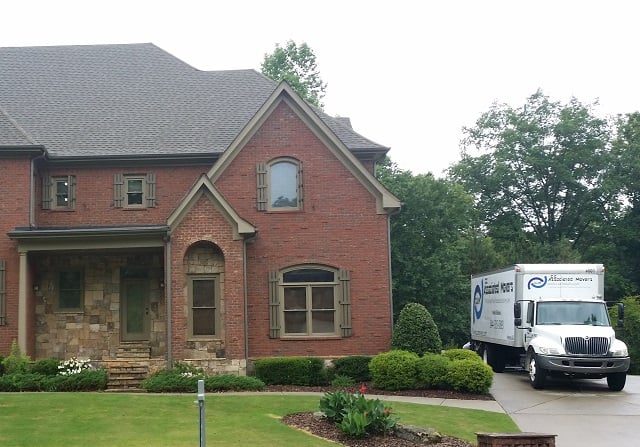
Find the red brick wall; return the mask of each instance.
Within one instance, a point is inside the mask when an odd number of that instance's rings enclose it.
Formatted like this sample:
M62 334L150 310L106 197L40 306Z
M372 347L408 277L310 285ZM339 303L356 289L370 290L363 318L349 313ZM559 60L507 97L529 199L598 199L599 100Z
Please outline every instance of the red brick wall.
M356 354L375 354L389 349L391 331L387 232L388 216L376 214L375 199L334 155L330 152L286 105L281 104L250 141L240 152L218 181L216 185L240 214L258 228L258 237L247 246L248 257L249 343L251 358L276 355L303 355L332 356ZM352 317L353 337L328 340L299 340L269 339L268 300L268 271L305 263L318 263L351 270ZM266 162L280 156L293 157L303 162L304 175L304 210L299 212L260 212L256 210L256 162Z
M0 326L0 353L5 354L9 353L12 341L18 337L18 291L19 269L19 258L17 250L17 243L8 238L7 233L16 227L29 225L30 168L31 160L23 159L0 159L0 259L6 259L6 304L7 326Z
M116 225L165 224L167 218L201 174L209 170L209 166L151 166L147 168L134 167L106 168L59 168L47 170L48 175L76 175L76 202L74 211L42 210L41 203L41 178L36 179L37 192L36 213L38 226L53 226L94 225L99 226ZM156 207L136 209L113 208L114 174L147 174L156 173Z
M241 240L234 241L231 227L208 199L202 196L171 235L172 305L173 343L173 358L178 359L182 358L188 338L187 315L188 298L186 278L183 263L185 255L189 247L200 241L208 241L217 245L224 253L224 329L226 356L233 359L244 358L244 308L243 265L242 260L243 244Z

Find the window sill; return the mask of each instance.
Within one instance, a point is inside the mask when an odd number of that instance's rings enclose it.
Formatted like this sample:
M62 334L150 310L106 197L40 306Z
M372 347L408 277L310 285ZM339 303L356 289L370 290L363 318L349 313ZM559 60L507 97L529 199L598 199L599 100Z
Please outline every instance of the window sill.
M215 336L189 336L186 341L189 342L201 342L206 341L217 342L222 341L222 338Z
M55 309L54 314L75 314L75 315L79 314L83 314L85 313L84 310L68 310L64 309L66 310L56 310Z
M301 335L285 335L280 337L280 340L308 340L306 341L315 340L340 340L344 337L334 334L324 336L320 335L311 335L307 336Z
M73 208L52 208L47 211L56 212L73 212L76 210Z

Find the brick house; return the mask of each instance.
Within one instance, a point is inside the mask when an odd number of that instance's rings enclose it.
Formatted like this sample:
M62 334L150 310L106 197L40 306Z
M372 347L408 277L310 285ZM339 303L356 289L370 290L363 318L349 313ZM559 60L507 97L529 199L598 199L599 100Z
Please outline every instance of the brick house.
M0 48L0 340L0 353L7 354L14 339L33 359L81 357L108 363L141 356L147 364L161 367L176 360L189 361L212 370L244 373L251 359L270 356L318 356L327 358L355 354L374 354L389 349L392 321L389 255L389 219L401 203L373 177L375 164L389 150L355 133L347 119L331 117L303 101L286 83L277 84L253 70L201 72L151 44Z

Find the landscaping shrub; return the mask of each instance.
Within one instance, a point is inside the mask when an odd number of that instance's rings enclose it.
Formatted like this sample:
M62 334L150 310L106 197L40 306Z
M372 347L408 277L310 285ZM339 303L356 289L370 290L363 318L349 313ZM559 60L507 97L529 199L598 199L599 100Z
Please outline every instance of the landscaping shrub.
M371 356L355 355L334 359L332 362L333 365L331 369L334 376L346 376L351 378L355 382L369 382L371 378L369 367L372 358Z
M205 378L205 390L209 392L230 391L259 391L264 389L265 385L261 380L254 377L231 375L216 375Z
M40 374L46 376L56 376L59 372L59 366L61 363L59 359L43 359L34 362L31 364L30 371L35 374Z
M370 363L370 368L373 387L388 390L396 390L411 389L415 387L417 381L416 366L419 357L415 353L401 350L394 350L375 356Z
M197 386L198 380L204 380L205 387L205 391L210 392L233 391L258 391L264 389L265 383L254 377L239 376L226 374L222 375L206 376L201 370L185 364L181 364L176 368L161 370L153 374L141 383L141 388L151 392L158 393L169 392L192 393L197 392Z
M420 388L432 389L433 388L445 388L447 384L447 376L451 360L447 357L440 354L427 353L416 362L417 378L417 386Z
M331 385L334 387L348 387L352 386L356 383L355 382L351 377L343 375L336 375L331 381Z
M4 373L4 365L3 363L4 357L1 353L0 355L0 375L1 377Z
M337 424L341 431L350 436L359 437L375 434L382 434L392 432L398 422L397 418L392 417L392 409L379 400L365 399L364 393L367 389L363 387L359 393L352 394L341 391L333 393L326 393L320 400L320 411L331 421Z
M484 394L488 394L493 378L493 372L490 366L475 360L458 360L450 362L447 378L447 382L450 387L457 391Z
M57 375L55 376L32 373L19 373L0 376L0 391L7 392L36 391L98 391L106 388L107 380L107 370L85 370L78 374L66 375L67 376Z
M436 353L440 353L442 349L442 342L436 325L431 315L425 307L418 303L408 303L402 309L397 321L394 326L391 343L392 349L409 351L415 353L420 356L427 352Z
M312 386L325 384L327 380L327 376L323 360L318 358L310 357L303 358L293 357L276 357L256 360L254 366L255 376L267 384Z
M14 374L27 373L29 370L29 364L30 360L28 356L22 354L20 350L19 346L14 339L11 346L10 355L3 359L3 363L5 374Z
M474 351L466 349L461 349L451 349L443 351L443 355L451 360L473 360L482 362L482 358Z
M625 342L627 346L631 360L631 365L628 374L640 374L640 296L634 296L632 297L626 297L621 300L625 307L624 322L624 327L617 327L618 317L618 311L616 306L611 307L609 310L611 321L615 329L616 337Z

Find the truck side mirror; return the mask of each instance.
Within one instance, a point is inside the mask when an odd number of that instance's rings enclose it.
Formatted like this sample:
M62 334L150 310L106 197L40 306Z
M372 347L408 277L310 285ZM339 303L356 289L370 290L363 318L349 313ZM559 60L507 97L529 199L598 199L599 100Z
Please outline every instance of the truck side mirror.
M529 325L533 325L534 315L534 302L530 302L528 303L527 314L527 320L526 320Z
M521 309L521 304L520 302L516 302L515 304L514 302L514 324L517 328L518 327L522 326Z
M624 325L624 304L622 303L617 303L618 317L618 327L623 327Z

